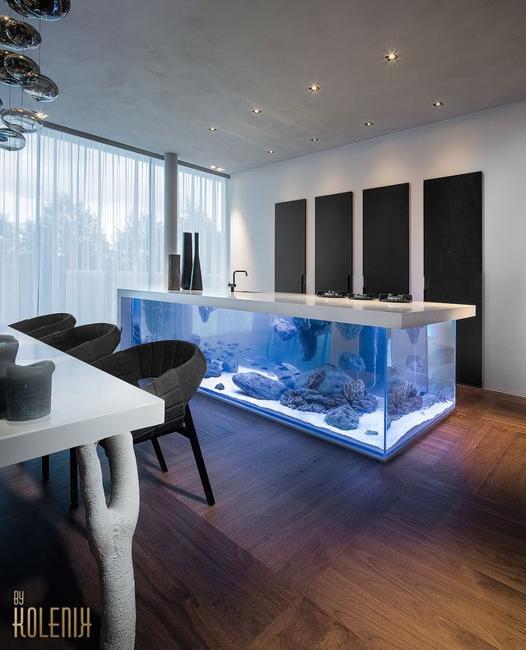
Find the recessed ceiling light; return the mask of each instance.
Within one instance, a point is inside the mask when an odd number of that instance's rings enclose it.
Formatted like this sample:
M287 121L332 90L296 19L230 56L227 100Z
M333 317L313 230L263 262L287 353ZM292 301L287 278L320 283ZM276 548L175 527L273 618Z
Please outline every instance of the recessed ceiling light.
M444 106L444 102L440 100L436 100L438 101L433 102L433 106L437 108L439 108Z
M208 131L211 133L213 133L217 131L217 128L212 126L208 128Z
M221 172L225 171L225 169L219 165L210 165L210 167L212 170Z
M218 168L218 166L216 165L210 165L210 168L213 170L217 170Z
M385 54L385 59L390 63L394 62L395 61L399 58L399 53L393 50Z
M320 89L320 88L319 84L315 83L311 83L308 87L309 91L310 91L313 93L317 93Z
M268 151L267 149L267 154L273 154L276 152L273 150L269 149Z
M374 125L375 124L371 121L367 121L363 124L367 127L370 127Z
M252 111L253 113L258 115L262 113L262 110L259 108L253 108Z
M320 139L316 137L312 137L311 140L311 142L318 142L319 140Z

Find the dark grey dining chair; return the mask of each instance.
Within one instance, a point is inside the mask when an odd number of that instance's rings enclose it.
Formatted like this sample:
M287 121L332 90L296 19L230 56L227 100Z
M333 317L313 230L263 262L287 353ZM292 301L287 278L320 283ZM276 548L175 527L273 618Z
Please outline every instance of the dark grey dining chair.
M139 387L165 400L165 420L163 424L132 431L134 444L151 441L162 472L167 472L168 468L159 443L159 437L172 433L178 433L189 439L208 505L213 506L215 501L189 405L190 400L196 392L206 372L207 363L204 356L198 347L190 342L175 340L168 340L142 344L116 353L92 364L96 367L122 380Z
M115 325L107 323L96 323L74 327L48 335L41 341L82 361L91 364L107 356L111 355L120 343L121 333L120 329ZM70 478L71 504L74 506L78 505L78 476L76 456L76 449L70 449ZM49 479L49 456L43 456L42 461L42 475L45 481Z
M43 338L42 342L47 344L76 358L90 364L112 353L120 343L121 333L119 328L115 325L107 323L95 323L75 327L54 333Z
M76 323L76 319L73 315L66 313L54 313L43 315L32 318L19 321L11 324L10 327L23 333L27 334L32 337L40 340L45 337L61 331L69 329L74 327Z

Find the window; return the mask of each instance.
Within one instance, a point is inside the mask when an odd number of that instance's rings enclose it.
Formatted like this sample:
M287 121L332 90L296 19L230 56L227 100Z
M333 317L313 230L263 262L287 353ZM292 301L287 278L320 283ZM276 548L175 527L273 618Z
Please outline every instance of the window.
M38 314L66 311L75 315L79 324L98 321L117 322L117 288L149 288L163 286L164 166L162 160L47 128L28 138L27 147L19 153L0 151L0 323L7 323ZM200 257L205 288L225 287L227 281L228 249L227 187L225 178L181 165L178 170L179 231L200 232Z
M50 129L44 129L38 134L31 136L25 149L18 153L0 151L0 322L7 323L38 314L66 311L75 315L79 323L103 321L117 322L117 287L148 287L162 282L164 172L163 161Z
M203 285L206 289L225 288L227 282L228 266L228 240L229 236L228 227L226 191L227 187L225 178L181 165L178 169L178 223L179 251L182 251L182 232L199 232L199 249L203 278Z

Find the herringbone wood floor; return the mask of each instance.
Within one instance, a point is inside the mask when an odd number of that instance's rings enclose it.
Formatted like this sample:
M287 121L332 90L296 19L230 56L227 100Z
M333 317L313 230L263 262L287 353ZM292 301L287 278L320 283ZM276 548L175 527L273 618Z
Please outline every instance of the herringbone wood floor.
M178 435L164 438L161 442L171 471L161 476L149 444L136 447L141 476L142 506L135 542L138 649L190 648L260 649L289 648L526 648L526 400L475 389L461 388L456 413L386 466L200 395L194 400L193 411L217 501L215 508L205 506L188 441ZM0 471L0 504L1 648L70 648L60 641L12 641L10 628L12 589L26 589L26 604L99 606L94 566L83 533L83 510L69 514L65 453L52 457L50 484L42 486L37 461Z

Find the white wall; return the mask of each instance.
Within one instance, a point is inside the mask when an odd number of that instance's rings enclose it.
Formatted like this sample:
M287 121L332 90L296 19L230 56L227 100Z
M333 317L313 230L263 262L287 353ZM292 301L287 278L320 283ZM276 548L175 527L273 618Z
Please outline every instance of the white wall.
M314 286L314 196L352 190L354 194L354 291L362 289L362 189L410 181L411 245L411 291L416 299L421 299L423 292L423 179L482 170L484 174L484 358L484 385L488 388L526 396L526 102L521 102L423 127L275 164L233 175L230 188L231 222L231 267L249 270L249 279L239 278L240 289L272 290L274 285L274 203L307 197L307 291L312 293Z

